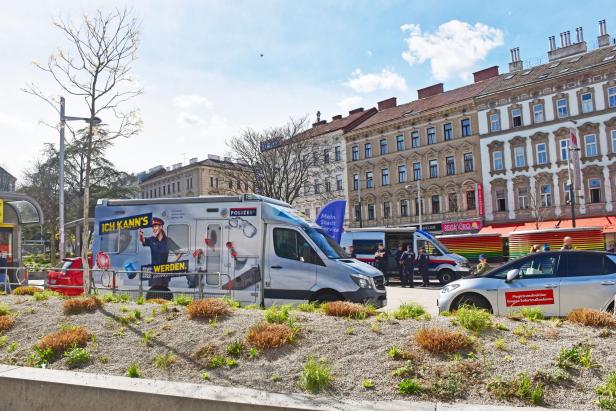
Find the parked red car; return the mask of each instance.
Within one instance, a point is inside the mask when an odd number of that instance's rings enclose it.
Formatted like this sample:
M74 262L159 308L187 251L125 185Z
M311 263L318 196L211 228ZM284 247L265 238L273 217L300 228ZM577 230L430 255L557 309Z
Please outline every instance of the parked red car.
M49 271L47 284L49 289L68 296L75 296L83 294L83 288L66 288L62 286L74 286L83 287L82 259L79 256L74 258L67 258L63 259L63 264L60 271ZM90 268L92 265L92 257L88 256L88 261Z

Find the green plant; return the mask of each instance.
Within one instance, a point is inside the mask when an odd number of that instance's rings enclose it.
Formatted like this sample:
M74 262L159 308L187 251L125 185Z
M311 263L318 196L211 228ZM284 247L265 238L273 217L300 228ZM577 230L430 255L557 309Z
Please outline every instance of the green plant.
M1 348L5 347L8 342L8 336L4 335L6 336L0 336L0 348Z
M55 355L53 350L49 347L42 349L37 346L34 346L34 360L31 365L38 367L42 367L50 363L54 360Z
M497 330L504 331L509 331L509 328L503 324L496 322L494 326Z
M138 305L142 305L144 304L146 300L144 296L140 295L142 296L139 296L136 300L136 304Z
M191 297L181 294L176 294L178 295L175 295L172 301L175 305L186 306L187 306L194 301Z
M146 346L150 346L152 343L153 338L156 336L156 331L152 329L144 332L142 336L142 343Z
M353 327L347 327L345 331L347 335L353 335L355 330L354 329Z
M484 309L473 307L475 306L464 305L454 312L454 322L462 327L474 332L479 332L493 327L493 317L491 313Z
M217 328L218 326L218 317L216 316L214 317L209 319L209 325L214 328Z
M298 310L304 312L312 312L310 313L317 311L319 308L319 303L317 302L310 302L308 303L302 303L297 306Z
M513 359L511 355L505 355L503 358L504 361L509 362L513 361Z
M259 354L257 348L253 347L251 348L250 349L248 355L250 359L255 359L257 358Z
M392 373L393 376L400 377L405 377L413 375L415 371L413 364L409 361L407 361L404 365L395 369Z
M420 394L423 390L423 388L419 381L415 379L402 379L398 385L398 393L405 395L416 395Z
M240 301L236 300L226 296L223 296L221 300L228 304L231 308L237 309L241 308L241 304Z
M379 324L376 322L371 322L370 325L370 331L371 331L378 334L379 332L380 334L381 330Z
M501 350L506 350L506 342L504 338L498 338L494 341L494 345L496 349Z
M3 303L0 303L0 316L5 316L10 314L10 310L8 305Z
M363 379L362 382L362 387L365 389L373 389L375 386L374 381L370 379Z
M226 358L225 362L227 367L229 367L229 368L237 366L238 364L237 360L233 358Z
M142 315L141 311L138 310L134 310L132 313L132 315L136 321L137 321L141 320L142 316Z
M499 398L506 399L512 397L531 402L536 405L541 404L543 401L544 390L543 392L543 382L535 382L525 373L521 373L511 380L504 380L499 377L488 383L487 388L492 394Z
M390 358L394 359L398 359L399 358L401 353L400 349L396 346L392 346L388 351L387 354Z
M157 368L164 369L168 369L172 364L176 362L176 356L170 352L165 353L167 354L160 354L155 356L153 360L153 365Z
M598 368L599 364L592 359L592 349L586 345L580 345L569 348L564 348L560 350L557 360L557 366L564 369L573 368L577 366L581 366L588 369L593 368Z
M58 297L60 294L56 292L46 290L44 291L38 292L33 295L35 300L38 301L43 301L47 300L51 297Z
M236 358L240 357L244 348L244 345L242 341L238 340L237 340L227 345L226 350L227 354L231 356Z
M85 347L81 347L73 346L63 354L66 359L66 363L71 367L76 367L81 366L90 362L91 358L90 352Z
M447 400L450 400L456 397L461 393L462 389L462 383L461 376L455 373L449 372L445 376L440 378L436 378L432 383L430 387L430 391L435 397Z
M282 381L282 377L277 373L274 373L271 378L272 382L278 382Z
M600 408L605 409L612 411L616 410L616 372L611 372L607 378L607 382L603 384L596 387L595 391L598 397L596 401L596 405Z
M536 332L536 328L531 326L527 324L521 324L513 330L513 333L518 336L526 339L534 336Z
M127 369L126 375L131 378L141 378L141 372L138 363L134 362L132 363L131 363Z
M394 318L398 320L409 319L414 319L416 320L426 315L427 313L423 306L416 303L403 303L391 314Z
M220 355L212 355L208 361L206 366L211 369L220 368L226 365L226 359L224 356Z
M323 389L329 387L333 381L331 370L327 362L323 360L317 360L313 357L309 357L303 368L300 378L300 385L306 390L313 392L318 392Z
M208 372L203 372L201 375L202 380L204 381L208 381L210 380L210 376Z
M103 364L107 364L109 360L107 356L103 355L102 355L98 357L98 361Z
M519 314L523 317L529 320L534 322L538 321L546 319L545 318L543 312L543 310L539 307L523 307L519 309Z
M282 324L289 322L289 306L284 305L282 306L273 305L264 311L264 317L265 321L269 323Z

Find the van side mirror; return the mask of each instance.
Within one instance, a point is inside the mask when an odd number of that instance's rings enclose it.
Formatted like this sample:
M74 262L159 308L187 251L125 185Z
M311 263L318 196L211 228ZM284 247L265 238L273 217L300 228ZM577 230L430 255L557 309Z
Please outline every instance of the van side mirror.
M507 283L511 282L515 279L519 277L519 269L513 269L508 271L506 277L506 281Z

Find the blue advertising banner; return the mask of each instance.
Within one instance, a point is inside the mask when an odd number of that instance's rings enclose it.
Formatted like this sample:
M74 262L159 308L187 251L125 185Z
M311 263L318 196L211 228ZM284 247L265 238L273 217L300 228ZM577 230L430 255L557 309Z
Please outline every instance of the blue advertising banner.
M331 237L339 244L341 239L341 235L343 230L344 219L346 204L346 200L335 200L325 205L321 210L315 221L318 225L322 227L327 234Z

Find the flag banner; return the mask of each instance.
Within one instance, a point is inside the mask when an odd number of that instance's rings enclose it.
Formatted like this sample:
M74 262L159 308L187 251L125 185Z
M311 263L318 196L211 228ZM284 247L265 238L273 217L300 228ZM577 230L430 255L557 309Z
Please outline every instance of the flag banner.
M346 204L346 200L334 200L325 205L321 210L316 219L315 223L323 228L323 230L339 244L341 239L341 235L343 230L344 219Z

